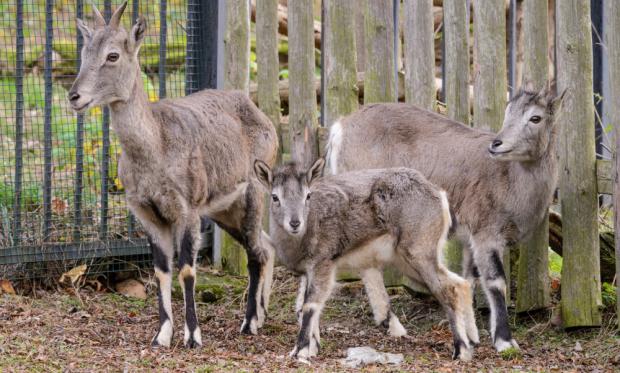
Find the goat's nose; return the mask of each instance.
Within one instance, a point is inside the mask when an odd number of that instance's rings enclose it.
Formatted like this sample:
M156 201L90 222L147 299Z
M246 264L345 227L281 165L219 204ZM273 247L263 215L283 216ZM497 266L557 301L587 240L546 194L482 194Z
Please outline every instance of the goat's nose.
M491 147L493 149L495 149L501 146L504 143L501 140L497 139L496 139L492 142Z
M73 102L77 101L80 97L80 95L76 92L78 91L71 91L73 92L69 92L68 97L71 102Z
M299 227L301 223L300 222L298 219L292 219L289 223L291 227L295 229Z

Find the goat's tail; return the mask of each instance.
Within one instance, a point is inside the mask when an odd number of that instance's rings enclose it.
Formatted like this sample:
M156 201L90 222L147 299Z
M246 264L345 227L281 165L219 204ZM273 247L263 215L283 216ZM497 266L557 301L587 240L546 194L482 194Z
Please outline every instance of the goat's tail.
M331 127L326 148L327 150L326 157L328 168L330 174L338 174L338 158L340 155L342 148L343 133L343 129L342 125L340 121L336 121Z
M444 248L447 242L447 238L450 231L454 229L455 221L453 221L446 192L441 189L440 195L443 219L443 228L440 240L439 240L437 248L438 252L438 257L441 263L443 261L444 253Z

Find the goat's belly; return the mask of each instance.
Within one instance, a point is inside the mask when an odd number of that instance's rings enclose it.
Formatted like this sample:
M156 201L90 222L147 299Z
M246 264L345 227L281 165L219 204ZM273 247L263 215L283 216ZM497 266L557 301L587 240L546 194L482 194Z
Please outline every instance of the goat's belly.
M338 268L349 269L363 269L383 266L392 262L394 258L395 252L396 237L388 234L376 238L348 252L337 260L337 264Z

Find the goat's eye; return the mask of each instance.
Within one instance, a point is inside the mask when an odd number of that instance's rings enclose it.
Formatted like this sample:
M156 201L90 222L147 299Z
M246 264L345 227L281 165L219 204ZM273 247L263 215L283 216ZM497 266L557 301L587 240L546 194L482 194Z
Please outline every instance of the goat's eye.
M537 116L532 116L530 119L531 122L536 124L540 122L542 118L541 117L536 115Z
M112 62L116 62L119 58L119 54L117 53L109 53L107 57L107 61Z
M311 194L312 193L308 193L306 197L306 200L310 200Z
M275 202L279 202L279 198L276 196L278 195L272 194L272 201Z

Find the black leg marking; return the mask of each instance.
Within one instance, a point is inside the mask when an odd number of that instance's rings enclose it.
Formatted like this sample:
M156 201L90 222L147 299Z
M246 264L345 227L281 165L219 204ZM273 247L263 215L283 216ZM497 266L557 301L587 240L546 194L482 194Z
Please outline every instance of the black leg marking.
M497 341L499 339L506 341L511 341L512 338L510 329L508 325L508 318L506 305L504 296L500 290L492 287L489 291L495 305L495 330L494 341Z
M188 229L184 234L181 241L181 245L179 253L179 263L178 265L179 269L182 269L184 265L189 265L187 266L193 267L194 263L194 246L193 248L194 241L191 233Z
M494 271L493 272L494 276L491 278L488 279L491 280L500 277L504 279L506 278L504 270L503 264L497 251L493 251L491 255L491 259Z
M149 235L148 240L150 246L153 258L154 267L165 273L170 272L169 262L167 257L159 245L153 241Z
M307 347L309 347L310 339L312 332L310 329L310 323L315 311L311 309L303 313L302 322L297 342L297 350L298 352Z
M477 266L476 265L472 265L472 276L477 279L480 278L480 274Z
M388 313L386 317L380 324L383 328L389 329L389 326L391 317L396 316L391 312L393 311L388 311Z
M186 312L185 310L185 320L190 334L189 338L187 342L187 347L192 348L199 347L200 343L194 340L194 331L198 328L198 324L195 307L194 294L194 286L195 280L193 276L187 276L183 279L184 283Z
M248 296L245 320L246 321L241 332L245 334L251 334L252 332L250 326L253 319L257 318L257 301L256 294L258 290L258 286L261 266L259 262L252 258L249 258L248 262L249 282L248 292Z

